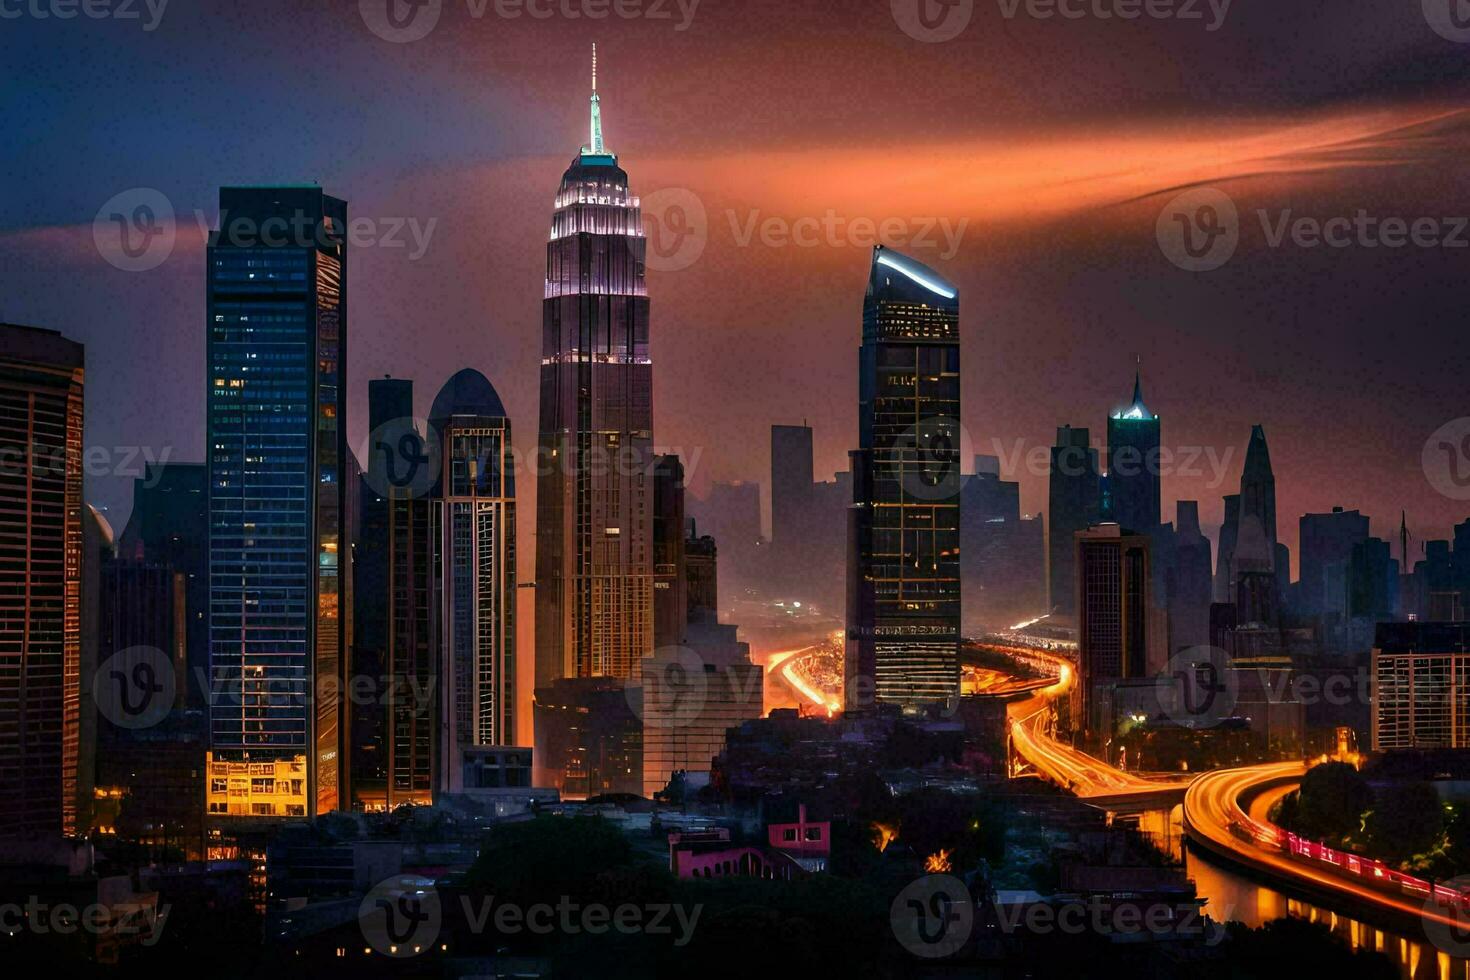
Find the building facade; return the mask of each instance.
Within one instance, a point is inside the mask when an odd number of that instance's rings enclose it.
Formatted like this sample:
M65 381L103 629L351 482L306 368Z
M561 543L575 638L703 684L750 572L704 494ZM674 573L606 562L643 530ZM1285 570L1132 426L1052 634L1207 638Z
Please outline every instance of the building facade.
M1076 613L1075 554L1075 535L1100 521L1101 493L1097 451L1091 447L1089 429L1067 425L1058 428L1056 442L1051 449L1048 498L1049 528L1047 560L1048 606L1053 614L1069 618Z
M536 603L536 685L540 687L564 677L633 677L653 647L652 370L649 348L649 304L645 282L645 240L639 203L614 155L604 147L594 64L590 139L565 172L557 195L547 256L543 320L537 508Z
M1372 655L1372 747L1374 751L1423 748L1470 748L1470 622L1448 623L1379 623Z
M848 603L845 672L848 711L863 710L877 703L899 704L908 709L954 703L959 691L958 645L961 613L960 558L960 443L959 304L957 290L926 265L880 246L874 248L863 310L863 337L859 355L859 448L852 453L853 505L849 513Z
M1075 536L1079 674L1078 688L1082 699L1082 717L1093 731L1107 726L1109 719L1101 717L1097 706L1105 702L1102 690L1118 682L1148 678L1151 600L1150 540L1146 535L1130 533L1110 522L1080 532Z
M1131 403L1112 414L1107 421L1108 482L1111 511L1103 517L1131 531L1148 533L1161 523L1161 476L1160 455L1161 429L1159 417L1150 411L1144 402L1141 389L1141 376L1136 376Z
M510 421L498 395L483 374L467 368L453 376L437 394L430 416L430 426L440 441L440 479L434 495L433 526L437 658L440 683L440 790L458 792L466 748L510 744L515 742L516 642L516 585L515 480Z
M221 228L211 232L207 255L207 413L211 704L208 810L212 817L293 818L334 811L347 802L347 743L342 691L350 633L350 563L342 561L349 500L346 476L347 265L346 204L314 186L221 188Z
M0 471L0 838L23 838L77 833L82 746L81 703L83 520L83 434L84 348L55 331L0 323L0 445L6 456Z

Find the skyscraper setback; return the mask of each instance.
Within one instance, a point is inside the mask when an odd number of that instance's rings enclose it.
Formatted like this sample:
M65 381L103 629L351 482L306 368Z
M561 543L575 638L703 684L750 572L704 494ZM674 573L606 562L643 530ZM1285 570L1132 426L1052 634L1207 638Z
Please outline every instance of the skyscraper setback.
M959 692L958 646L961 611L960 570L960 441L959 306L957 289L924 264L878 245L873 252L863 311L862 342L859 353L859 448L852 453L853 503L850 513L847 634L845 657L846 700L850 711L872 706L872 700L914 708L952 702Z
M214 816L267 818L302 817L335 810L346 803L346 729L341 694L350 639L350 562L343 561L347 521L346 370L347 275L346 204L313 185L282 187L229 187L220 189L220 229L211 233L207 254L207 414L211 700L208 810ZM294 230L288 234L265 234L274 227Z
M630 193L627 175L604 145L594 52L590 139L565 171L557 194L547 258L543 316L536 559L536 681L538 688L562 677L636 677L641 660L653 649L652 457L652 374L644 259L646 247L638 198Z

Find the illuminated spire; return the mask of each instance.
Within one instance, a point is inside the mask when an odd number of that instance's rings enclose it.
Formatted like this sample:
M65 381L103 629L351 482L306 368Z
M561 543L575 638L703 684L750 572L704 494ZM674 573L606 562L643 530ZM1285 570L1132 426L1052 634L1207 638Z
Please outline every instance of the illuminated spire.
M1157 418L1147 408L1143 399L1141 387L1141 357L1139 357L1135 375L1135 386L1131 404L1113 415L1114 420L1153 420Z
M592 48L592 91L590 99L590 144L584 148L584 154L601 155L606 153L603 140L600 101L597 91L597 60L596 45L594 41Z

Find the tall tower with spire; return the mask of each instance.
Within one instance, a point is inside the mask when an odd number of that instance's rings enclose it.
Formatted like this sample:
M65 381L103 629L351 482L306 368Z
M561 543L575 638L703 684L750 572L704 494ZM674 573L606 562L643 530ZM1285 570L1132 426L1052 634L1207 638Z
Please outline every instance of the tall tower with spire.
M1135 376L1135 385L1131 402L1113 413L1107 424L1108 481L1110 508L1107 518L1134 532L1149 533L1161 524L1160 419L1147 408L1143 398L1140 366Z
M638 198L630 193L627 175L604 144L594 49L593 90L590 100L590 140L571 161L557 192L546 261L537 486L536 598L536 686L542 688L561 678L626 678L639 676L641 661L653 650L652 381L649 347L649 306L644 275L645 241Z

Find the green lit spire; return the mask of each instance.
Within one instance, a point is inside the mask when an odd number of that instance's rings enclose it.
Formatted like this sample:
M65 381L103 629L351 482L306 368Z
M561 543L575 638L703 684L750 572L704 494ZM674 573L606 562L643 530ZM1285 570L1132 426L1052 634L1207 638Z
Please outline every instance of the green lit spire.
M606 153L604 145L599 97L597 93L597 62L596 45L594 41L592 48L592 91L590 99L590 142L583 152L587 154L602 155Z

